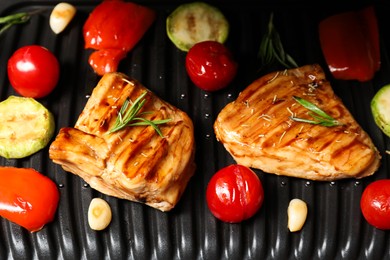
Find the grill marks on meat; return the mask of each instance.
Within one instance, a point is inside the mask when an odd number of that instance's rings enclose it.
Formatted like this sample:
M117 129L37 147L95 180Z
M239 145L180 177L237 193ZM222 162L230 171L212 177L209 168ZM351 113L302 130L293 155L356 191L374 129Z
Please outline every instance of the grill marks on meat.
M380 155L367 133L362 129L342 102L334 93L321 68L317 65L308 65L299 68L271 73L256 80L240 93L236 100L226 105L219 114L214 124L215 133L217 138L238 163L271 173L314 180L334 180L346 178L361 178L373 174L380 165ZM294 121L291 116L308 119L314 119L309 115L310 111L294 101L293 96L298 96L307 100L319 107L342 124L343 126L327 127Z
M177 203L195 170L194 155L195 146L194 141L193 124L187 114L157 97L138 82L127 77L120 73L109 73L104 75L97 85L77 121L74 128L67 127L61 129L55 140L50 147L49 154L51 159L65 170L80 176L93 188L103 193L128 200L141 202L163 211L171 210ZM110 134L108 132L114 124L121 106L127 98L133 101L139 97L144 91L149 91L145 97L146 101L141 111L153 112L142 116L150 120L171 119L168 123L158 125L165 138L160 137L151 126L131 126Z

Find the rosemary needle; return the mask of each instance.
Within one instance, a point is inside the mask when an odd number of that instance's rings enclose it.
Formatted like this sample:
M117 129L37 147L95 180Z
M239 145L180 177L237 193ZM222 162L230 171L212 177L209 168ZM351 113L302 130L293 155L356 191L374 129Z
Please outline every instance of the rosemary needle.
M294 117L296 116L291 116L290 119L294 120L294 121L307 123L329 127L338 126L343 125L318 107L312 103L304 99L299 97L293 96L294 100L304 107L314 113L309 113L310 116L314 118L314 120L300 118Z
M268 25L268 31L263 37L261 41L258 53L258 57L260 60L262 68L275 63L278 63L287 68L299 67L294 60L290 55L285 52L281 41L280 36L275 27L273 23L273 13L271 13Z
M25 23L30 20L30 18L34 15L46 10L46 8L42 9L39 9L34 11L28 12L23 12L17 13L10 15L2 17L0 17L0 36L7 30L14 25L19 24Z
M162 137L164 136L161 131L158 126L158 125L166 123L172 119L154 120L149 120L141 116L152 112L144 112L140 113L141 108L143 107L146 101L144 98L147 93L145 90L133 103L130 99L126 99L121 108L119 112L116 120L114 125L108 133L112 133L120 130L126 127L131 126L152 126L157 133Z

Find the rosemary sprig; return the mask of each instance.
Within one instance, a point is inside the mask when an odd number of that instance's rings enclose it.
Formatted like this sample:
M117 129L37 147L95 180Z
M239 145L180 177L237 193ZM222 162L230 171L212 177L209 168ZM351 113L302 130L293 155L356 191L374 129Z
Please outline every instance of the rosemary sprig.
M140 113L141 108L143 107L146 101L144 98L147 93L145 90L133 103L130 99L126 99L121 108L118 114L118 116L114 125L108 133L112 133L120 130L126 127L131 126L152 126L157 133L162 137L164 136L161 131L158 126L158 125L166 123L172 119L154 120L149 120L142 117L142 115L149 114L152 112L144 112Z
M297 63L294 60L290 55L285 52L281 41L280 36L275 27L273 23L273 13L271 13L268 25L268 31L263 37L261 41L258 53L258 57L261 63L261 68L265 67L269 65L272 65L277 62L283 66L289 68L298 67Z
M39 9L34 11L28 12L23 12L17 13L10 15L2 17L0 17L0 36L7 30L14 25L19 24L25 23L30 20L30 18L34 15L46 10L46 8L42 9Z
M298 122L310 123L311 124L320 125L328 127L338 126L343 125L318 107L312 103L304 99L299 97L293 96L294 100L304 107L314 113L309 113L310 116L314 118L314 120L299 118L292 116L289 118L291 119Z

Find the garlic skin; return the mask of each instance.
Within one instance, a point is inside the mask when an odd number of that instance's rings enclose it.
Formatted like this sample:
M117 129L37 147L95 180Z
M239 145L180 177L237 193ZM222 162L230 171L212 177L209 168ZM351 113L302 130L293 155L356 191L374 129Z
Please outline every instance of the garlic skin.
M91 229L98 231L105 229L110 223L112 219L112 215L111 208L108 203L104 200L100 198L93 198L90 203L88 211L88 223Z
M62 32L72 20L76 13L76 8L72 5L68 3L64 2L61 2L56 5L53 9L50 16L49 23L50 27L55 34L58 34Z
M307 204L302 200L300 199L292 199L289 204L287 211L288 217L288 229L292 232L296 232L301 230L306 220L308 212Z

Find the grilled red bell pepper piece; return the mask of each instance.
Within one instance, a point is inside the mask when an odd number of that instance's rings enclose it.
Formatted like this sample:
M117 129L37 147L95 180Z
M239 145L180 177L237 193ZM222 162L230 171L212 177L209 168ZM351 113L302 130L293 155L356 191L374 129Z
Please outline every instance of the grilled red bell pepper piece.
M331 16L321 21L319 25L319 37L322 50L330 71L335 78L346 80L357 80L362 82L371 80L374 76L375 72L379 70L381 64L380 59L379 32L375 11L372 5L361 10L342 13Z
M116 71L119 63L126 55L140 40L155 20L156 16L156 12L150 8L130 2L125 2L121 0L105 0L98 5L91 13L85 23L83 29L83 34L85 42L85 49L96 49L99 53L92 53L89 59L89 63L98 75L103 75L104 73Z
M31 232L39 231L44 225L53 220L56 212L59 200L59 192L55 183L46 176L30 168L0 167L0 216L5 218L25 228Z

